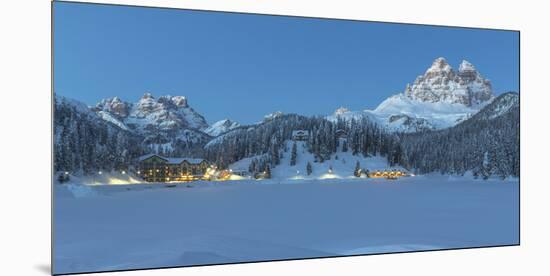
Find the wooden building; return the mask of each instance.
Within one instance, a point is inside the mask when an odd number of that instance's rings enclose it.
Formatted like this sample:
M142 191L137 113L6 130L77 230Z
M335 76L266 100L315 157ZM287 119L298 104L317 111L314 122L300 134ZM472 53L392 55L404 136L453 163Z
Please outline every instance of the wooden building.
M297 141L307 141L309 138L309 131L305 130L296 130L292 131L292 140Z
M195 180L199 180L204 178L207 170L210 166L209 162L203 159L189 158L169 158L154 154L148 154L138 158L138 175L146 181L151 182L187 181Z
M369 178L377 178L396 179L400 177L407 176L409 175L406 172L397 170L386 170L384 171L378 171L370 172L367 174Z
M347 139L347 135L348 136L346 131L342 129L337 129L335 133L337 139Z

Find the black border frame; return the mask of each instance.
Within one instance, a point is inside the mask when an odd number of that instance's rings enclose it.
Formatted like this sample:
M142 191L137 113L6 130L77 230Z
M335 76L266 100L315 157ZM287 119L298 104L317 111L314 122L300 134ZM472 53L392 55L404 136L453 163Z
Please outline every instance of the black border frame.
M77 275L99 273L105 273L135 271L168 269L194 267L201 267L242 264L304 260L366 256L397 254L447 251L471 249L511 247L521 246L521 30L476 27L445 25L413 23L350 19L323 17L290 15L278 14L267 14L259 13L198 9L166 7L120 4L87 2L81 2L62 0L51 0L50 17L51 35L50 33L51 61L51 85L50 89L51 93L51 142L50 146L51 172L50 187L51 195L51 221L50 229L51 233L50 270L50 275ZM93 5L157 9L204 12L223 13L245 15L254 15L297 18L304 19L316 19L370 23L381 23L397 25L408 25L430 27L453 28L477 30L502 31L518 33L518 85L519 121L519 129L518 146L520 159L519 166L520 173L518 179L518 242L510 244L451 248L405 251L344 255L312 257L280 259L207 264L172 266L143 268L94 271L73 272L67 273L54 273L54 242L55 238L54 219L54 210L55 206L54 193L55 176L54 169L54 144L55 140L54 131L54 112L55 108L54 77L54 3L65 3L87 5Z

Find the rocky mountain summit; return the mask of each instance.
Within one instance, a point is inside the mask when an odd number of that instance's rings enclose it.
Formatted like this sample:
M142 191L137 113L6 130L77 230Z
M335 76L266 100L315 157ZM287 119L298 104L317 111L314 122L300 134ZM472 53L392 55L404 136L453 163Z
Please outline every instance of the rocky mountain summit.
M169 130L175 130L183 128L187 128L200 130L209 127L204 117L189 106L186 98L182 96L161 96L157 99L151 93L145 93L138 102L134 103L126 102L117 97L110 98L101 100L92 110L98 113L105 119L111 121L118 125L123 125L128 129L143 131L154 129Z
M455 125L467 119L493 100L494 96L490 81L484 78L470 62L464 60L459 66L458 72L454 70L445 59L440 57L435 59L423 75L418 76L412 85L407 84L404 92L389 97L381 103L374 110L350 111L345 108L340 108L332 115L327 118L332 121L337 118L354 119L365 117L383 126L389 131L402 132L414 132L447 128Z
M482 77L481 75L471 63L465 60L461 63L457 72L455 72L445 59L440 57L435 60L425 73L424 75L418 76L412 85L407 84L404 94L411 99L426 102L434 102L457 103L470 107L471 106L478 105L493 98L493 93L490 81Z
M187 98L183 96L173 96L167 95L156 98L150 93L145 93L136 103L125 102L118 97L104 99L91 108L100 118L113 124L122 129L143 137L144 144L154 148L154 150L162 150L170 152L178 149L188 148L194 145L204 143L209 139L207 134L203 131L210 126L204 117L189 106Z

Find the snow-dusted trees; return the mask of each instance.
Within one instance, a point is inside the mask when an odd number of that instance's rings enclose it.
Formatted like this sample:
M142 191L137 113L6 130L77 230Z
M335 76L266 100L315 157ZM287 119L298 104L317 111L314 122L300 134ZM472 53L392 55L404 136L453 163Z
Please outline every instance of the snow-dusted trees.
M292 146L291 154L290 165L292 166L296 165L297 151L297 146L295 141Z
M307 161L306 170L307 175L311 175L313 170L312 171L312 166L310 162L308 162Z
M292 130L301 129L310 130L319 118L310 118L292 114L280 116L269 120L257 125L239 127L217 138L209 143L204 149L204 153L206 158L220 165L226 165L247 157L262 155L266 156L272 166L278 165L280 161L280 155L284 147L284 142L290 138Z
M348 150L348 145L347 140L343 140L342 145L342 152L347 152Z
M483 177L496 176L502 177L519 176L519 106L510 105L507 100L513 99L513 95L501 100L501 95L485 108L469 119L451 128L435 131L428 131L406 134L390 133L367 118L330 121L323 117L307 117L294 114L280 115L258 124L238 127L218 137L213 138L205 134L198 135L199 129L173 133L149 131L145 138L138 133L126 131L100 118L86 107L64 100L55 103L54 126L55 132L54 158L56 171L92 173L102 170L121 170L127 168L135 158L145 153L154 152L174 156L204 157L222 168L244 158L254 158L249 167L249 172L258 173L278 165L284 152L288 152L286 144L294 130L306 130L310 135L304 146L314 157L314 162L324 162L332 157L338 147L355 155L372 156L377 155L384 156L390 165L400 165L420 173L436 172L462 174L469 170ZM296 165L297 143L292 145L290 165ZM164 145L167 141L172 141L170 149ZM505 111L501 113L502 107L511 107ZM205 139L211 140L204 148ZM360 165L356 163L356 171L360 170Z
M107 170L105 171L126 169L135 157L141 155L143 151L139 140L134 137L127 132L99 118L93 113L71 102L56 98L54 114L54 133L55 137L54 152L54 167L56 171L87 174L94 173L100 170Z
M270 177L271 179L271 169L269 164L267 165L266 166L266 167L264 171L264 177L269 179Z
M333 122L321 117L307 117L288 113L269 120L257 125L239 127L217 138L205 147L205 154L208 159L215 162L221 167L244 158L262 155L267 159L272 167L277 165L280 161L280 156L285 149L285 141L291 138L292 130L305 130L309 132L309 137L305 144L308 151L314 155L314 162L323 162L331 158L331 155L337 151L338 144L337 131L349 134L346 139L341 139L343 149L351 149L354 154L361 154L365 156L376 155L388 156L388 160L398 163L401 158L401 149L397 140L397 136L386 132L371 121L365 118L358 120L353 119L348 121L340 120ZM295 165L297 156L297 144L292 144L290 165ZM249 168L257 170L259 168Z
M481 161L481 163L478 169L479 170L479 174L481 175L483 179L488 179L491 174L491 169L492 165L489 159L489 155L488 152L485 152Z
M360 162L358 161L357 160L354 171L354 176L359 177L360 177L361 171Z
M444 173L463 174L467 171L472 171L475 175L485 178L492 176L506 177L510 176L519 177L519 106L515 106L503 114L495 115L495 111L489 106L469 119L451 128L435 131L400 135L400 144L402 151L399 163L403 166L413 168L419 173L439 172ZM498 104L497 99L490 105Z

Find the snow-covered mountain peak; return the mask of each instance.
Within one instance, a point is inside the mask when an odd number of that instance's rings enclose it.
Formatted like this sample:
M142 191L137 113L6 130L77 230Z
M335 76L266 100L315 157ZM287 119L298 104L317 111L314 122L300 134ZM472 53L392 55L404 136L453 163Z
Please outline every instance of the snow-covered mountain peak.
M459 66L459 72L474 71L478 72L477 71L474 66L474 65L469 62L470 61L464 60L463 60Z
M187 98L183 96L175 96L171 98L171 99L174 104L179 107L188 107L187 100Z
M345 107L341 107L337 109L336 109L334 113L335 116L341 115L347 113L351 111L347 108Z
M145 92L141 99L152 99L154 98L151 93L147 92Z
M455 104L456 103L468 106L478 105L489 100L493 97L493 91L489 80L484 79L470 62L464 61L460 64L458 73L454 71L444 58L437 58L432 64L425 74L418 77L412 85L407 85L404 92L406 96L414 100L425 102L442 102Z
M272 120L276 118L280 117L284 115L284 113L280 111L276 111L276 112L271 113L264 116L264 121L267 121Z
M426 74L430 73L445 72L451 72L452 70L452 68L448 63L445 58L442 57L438 57L440 58L435 59L432 64L430 68L426 71Z
M109 98L101 100L96 106L95 109L100 110L111 113L111 114L121 118L127 117L130 111L131 106L132 105L128 103L123 101L120 98L116 97L112 97L114 98Z
M464 60L459 66L459 70L455 71L445 59L441 57L434 60L424 74L417 77L413 84L407 84L404 92L389 97L381 103L376 109L360 111L338 110L331 116L326 117L332 121L338 118L351 119L366 118L386 127L389 131L412 132L451 127L468 118L485 106L494 98L492 88L489 80L483 78L482 76L470 62Z
M135 103L126 102L117 97L110 98L102 100L93 108L102 118L120 126L125 129L134 129L140 132L148 132L153 129L172 130L178 131L184 129L205 129L208 125L204 117L192 109L188 104L187 98L183 96L173 96L167 95L156 98L150 93L146 93Z
M241 125L237 122L233 121L229 119L225 119L218 121L211 125L211 126L204 130L204 132L212 136L219 136L219 135L236 128L240 126Z

